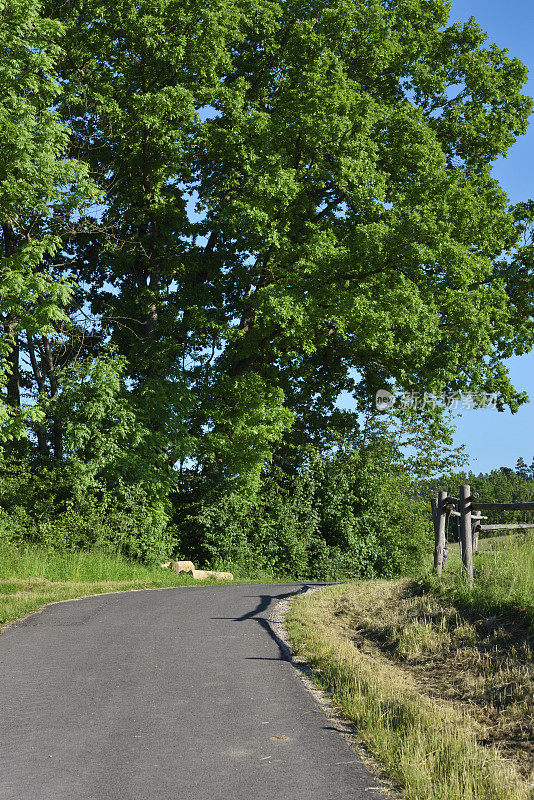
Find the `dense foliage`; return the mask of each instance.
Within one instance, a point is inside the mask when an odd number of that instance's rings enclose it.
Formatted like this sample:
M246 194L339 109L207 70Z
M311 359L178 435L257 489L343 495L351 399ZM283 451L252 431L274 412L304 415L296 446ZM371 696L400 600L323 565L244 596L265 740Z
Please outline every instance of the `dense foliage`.
M0 539L18 544L26 541L62 550L97 547L152 561L170 553L202 563L231 566L241 574L251 572L294 577L336 579L345 576L392 576L416 571L432 544L422 474L426 474L425 444L431 447L435 440L427 438L414 461L407 458L386 429L366 430L364 435L350 445L325 455L312 446L289 465L289 455L277 453L272 462L265 467L259 489L248 495L239 490L229 491L225 483L206 487L205 482L177 481L171 499L170 523L165 515L159 519L154 509L154 498L149 498L139 484L128 488L120 476L109 490L102 481L87 481L79 464L63 470L59 481L57 469L44 469L32 474L26 463L9 459L0 464Z
M105 542L148 560L178 550L206 561L258 558L276 572L391 574L408 564L416 531L407 499L417 495L409 462L378 454L396 443L382 433L366 440L361 420L372 413L375 390L495 392L500 406L515 409L525 398L510 385L502 359L533 346L532 203L512 207L490 171L526 127L532 101L521 93L527 69L487 40L474 20L449 25L445 0L191 0L67 0L59 4L34 0L1 0L0 63L0 313L2 317L0 434L3 444L3 507L40 541L74 546ZM336 402L343 392L351 393L353 411L342 411ZM376 499L372 497L375 470L383 475ZM419 424L430 435L433 423L427 415Z

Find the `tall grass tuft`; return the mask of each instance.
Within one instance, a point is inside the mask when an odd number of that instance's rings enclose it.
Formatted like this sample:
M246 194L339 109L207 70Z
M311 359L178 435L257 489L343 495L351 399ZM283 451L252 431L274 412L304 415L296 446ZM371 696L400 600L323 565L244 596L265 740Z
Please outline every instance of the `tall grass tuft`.
M462 575L459 554L455 549L451 548L452 557L441 583L434 578L428 580L428 587L437 593L444 593L463 604L468 605L492 614L521 611L534 628L534 533L528 533L510 537L497 537L480 541L481 554L474 554L475 576L473 590L469 589Z
M118 554L111 554L100 551L75 551L62 553L36 546L24 545L17 547L3 543L0 547L0 579L10 578L33 579L37 578L52 581L84 582L107 581L124 581L162 578L162 567L147 567L129 560Z

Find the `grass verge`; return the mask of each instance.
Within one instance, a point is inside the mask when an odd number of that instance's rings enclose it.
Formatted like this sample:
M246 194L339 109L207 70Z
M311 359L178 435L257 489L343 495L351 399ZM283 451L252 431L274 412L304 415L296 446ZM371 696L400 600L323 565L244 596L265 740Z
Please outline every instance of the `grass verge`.
M487 718L481 698L485 696L491 706L492 674L494 689L505 689L502 701L506 704L506 683L515 669L515 713L522 715L525 699L517 685L522 671L525 676L523 689L532 695L532 660L527 646L517 664L502 664L500 678L494 679L494 662L488 663L485 677L483 659L477 668L476 625L467 621L452 607L440 609L439 600L422 594L417 586L407 581L370 581L334 587L299 598L292 602L286 623L291 642L313 667L319 683L330 691L337 706L352 720L374 756L401 787L407 800L523 800L532 797L532 785L524 764L505 748L507 758L499 750L499 737L491 735L491 718ZM450 691L450 677L441 669L447 662L447 654L467 649L465 661L457 660L452 671L460 679ZM485 646L496 649L489 630ZM436 657L436 672L426 668ZM474 709L476 696L481 702L479 713Z
M158 566L148 567L128 560L118 555L111 555L100 552L74 552L62 554L33 546L17 546L2 544L0 548L0 627L39 609L48 603L102 593L142 589L217 583L213 580L196 581L186 573L175 574Z
M448 563L441 582L431 575L425 582L426 588L443 597L448 597L461 604L491 614L518 613L525 617L530 627L534 632L534 533L525 533L512 536L504 536L482 539L479 544L479 551L474 554L475 580L473 590L469 589L461 573L461 560L458 545L453 543L449 548Z

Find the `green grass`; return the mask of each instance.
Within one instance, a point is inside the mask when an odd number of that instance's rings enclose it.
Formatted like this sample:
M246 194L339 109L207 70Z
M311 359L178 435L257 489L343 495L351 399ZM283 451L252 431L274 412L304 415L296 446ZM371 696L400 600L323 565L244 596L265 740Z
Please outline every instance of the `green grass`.
M427 582L428 587L438 594L445 594L464 605L468 605L488 613L497 614L508 612L519 612L527 618L531 627L534 627L534 533L481 539L479 546L480 554L475 553L474 558L475 577L473 590L469 589L462 575L458 545L450 545L447 566L441 582L431 577Z
M214 580L196 581L186 573L176 574L157 566L149 567L131 561L119 555L112 555L97 551L91 552L74 552L62 554L34 546L19 546L0 544L0 626L38 610L47 603L101 593L141 589L186 586L215 583Z
M534 534L521 534L481 540L475 560L475 583L472 591L465 583L458 544L450 546L447 567L441 580L429 574L417 581L368 581L333 587L293 601L286 621L292 643L314 669L315 679L330 692L337 706L354 722L373 755L409 800L521 800L534 799L532 754L533 706L532 632L534 628Z
M0 549L0 578L41 578L50 581L80 581L84 582L111 581L154 580L164 585L169 576L159 566L147 567L118 555L112 555L99 551L70 552L63 554L33 546L16 547L4 544Z

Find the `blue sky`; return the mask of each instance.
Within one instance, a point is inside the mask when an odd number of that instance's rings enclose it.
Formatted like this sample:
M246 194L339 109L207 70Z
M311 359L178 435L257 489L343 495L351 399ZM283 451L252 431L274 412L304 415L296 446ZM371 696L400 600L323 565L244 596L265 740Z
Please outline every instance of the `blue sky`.
M456 439L457 444L465 444L471 467L476 473L501 466L513 466L521 455L529 464L534 454L534 353L522 357L510 359L508 363L513 383L517 388L527 391L532 400L514 415L509 412L500 413L494 410L468 410L458 419ZM534 4L529 0L452 0L451 20L465 20L472 16L488 32L490 40L509 50L510 54L519 58L531 68L526 92L534 97ZM527 134L514 145L506 159L501 159L493 172L513 202L534 198L534 118Z

